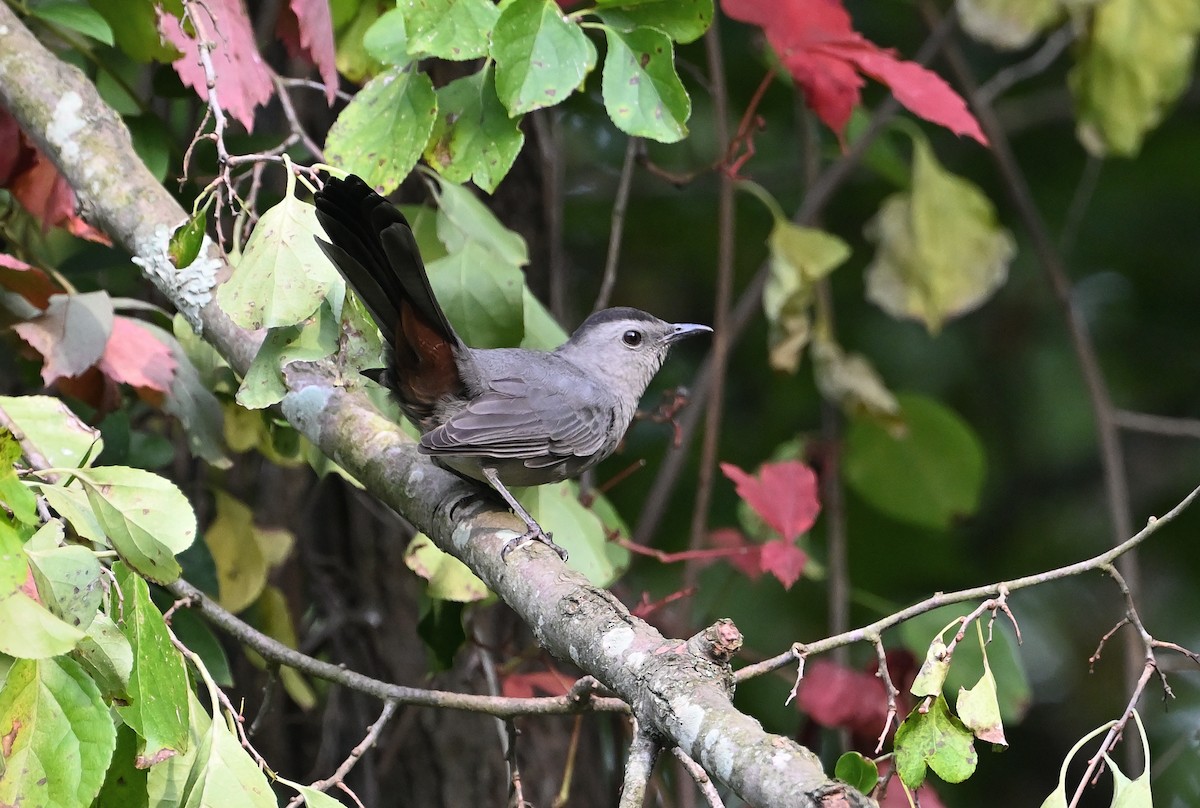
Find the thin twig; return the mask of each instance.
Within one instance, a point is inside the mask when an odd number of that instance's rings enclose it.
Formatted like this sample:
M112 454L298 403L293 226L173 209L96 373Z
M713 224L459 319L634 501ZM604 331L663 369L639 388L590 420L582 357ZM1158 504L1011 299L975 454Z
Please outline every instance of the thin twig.
M592 311L598 311L608 306L616 279L623 235L624 224L630 193L633 173L639 148L639 138L630 135L627 142L623 164L612 211L607 255L601 285Z
M672 753L696 784L707 801L709 808L724 808L724 804L712 780L702 766L676 745L672 749Z
M342 786L345 778L366 752L376 744L384 728L395 714L399 706L398 702L389 700L384 703L382 711L374 723L369 726L367 733L361 742L352 749L347 757L337 768L329 778L313 782L310 787L322 791L326 791L335 786ZM302 795L297 795L288 804L287 808L296 808L301 805L304 799Z
M1161 416L1124 410L1116 410L1114 414L1115 423L1123 429L1172 437L1184 437L1200 439L1200 420L1196 419Z
M215 603L196 587L181 579L164 587L178 598L189 598L203 617L264 657L320 679L340 684L358 692L407 705L463 710L501 717L528 715L574 714L580 712L629 712L628 705L618 699L595 697L587 699L560 697L521 698L486 696L407 687L372 678L338 665L319 660L295 650L258 631Z
M976 95L976 103L989 105L1019 82L1038 76L1049 68L1077 37L1073 24L1068 23L1047 37L1042 46L1027 58L1002 69L981 85Z
M883 728L879 736L875 752L876 756L881 753L888 734L897 717L897 698L900 692L891 678L887 662L886 650L881 638L876 634L872 639L876 652L878 663L878 668L876 675L884 685L887 702L887 712Z

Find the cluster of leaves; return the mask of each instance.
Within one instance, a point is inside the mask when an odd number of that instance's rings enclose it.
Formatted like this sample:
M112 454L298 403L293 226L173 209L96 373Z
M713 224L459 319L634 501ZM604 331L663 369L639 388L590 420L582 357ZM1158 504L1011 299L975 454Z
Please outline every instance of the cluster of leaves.
M519 127L524 114L563 102L582 86L597 63L596 47L586 34L587 27L602 30L607 47L602 76L603 102L614 124L628 134L670 143L684 138L692 104L674 66L674 43L692 42L707 29L713 14L712 0L687 0L671 3L636 0L602 0L595 7L566 15L553 0L516 0L498 6L489 0L428 0L402 4L373 21L361 39L365 55L377 65L363 65L362 74L373 76L340 115L326 140L329 161L359 175L382 193L397 187L422 155L432 168L452 182L472 181L490 193L509 170L525 139ZM416 61L432 57L448 61L484 60L480 70L435 89L429 75L414 68Z

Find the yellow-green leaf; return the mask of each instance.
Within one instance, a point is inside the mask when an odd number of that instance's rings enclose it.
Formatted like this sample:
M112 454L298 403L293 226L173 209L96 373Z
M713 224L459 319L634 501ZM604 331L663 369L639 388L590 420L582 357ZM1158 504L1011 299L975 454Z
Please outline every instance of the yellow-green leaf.
M803 351L811 336L811 307L813 303L815 284L850 257L850 247L839 238L818 229L803 227L783 219L776 220L768 240L770 255L770 271L763 295L763 305L770 328L770 363L774 369L791 373L797 371Z
M460 602L471 602L485 599L491 594L485 584L461 561L437 548L427 536L419 533L409 544L404 557L406 566L416 574L428 581L427 593L431 598Z
M956 7L963 29L975 39L1003 49L1020 49L1030 44L1036 36L1059 20L1064 14L1063 3L1059 0L957 0Z
M1001 747L1007 747L1001 716L996 681L991 669L986 648L982 641L982 631L977 621L976 626L981 646L984 671L979 681L971 688L960 688L956 704L956 712L965 725L979 739Z
M220 604L229 611L236 613L242 611L258 598L266 584L267 565L254 534L253 514L250 508L227 493L217 490L215 494L216 517L204 534L204 540L214 561L218 579Z
M340 313L340 303L344 296L344 281L318 247L313 236L323 233L316 219L314 206L294 197L294 178L291 179L286 197L261 217L230 279L220 286L217 293L218 302L235 323L247 329L274 328L296 325L309 318L325 300L336 301L335 313Z
M1170 106L1180 97L1191 79L1200 27L1200 4L1193 0L1107 0L1097 6L1076 63L1068 78L1075 100L1079 141L1094 155L1136 156L1146 134L1161 122Z
M866 272L867 297L894 317L921 321L931 333L937 333L946 320L976 309L1005 281L1010 263L1015 254L1015 243L1009 232L998 224L994 207L980 189L968 181L949 172L938 162L926 140L922 136L914 140L914 167L911 191L890 196L866 229L867 236L877 243L876 253Z

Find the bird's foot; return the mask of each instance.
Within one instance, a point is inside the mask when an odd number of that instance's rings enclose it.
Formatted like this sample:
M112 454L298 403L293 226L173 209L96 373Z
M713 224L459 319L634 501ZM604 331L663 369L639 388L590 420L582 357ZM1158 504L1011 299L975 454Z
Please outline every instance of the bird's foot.
M505 543L500 554L502 561L506 561L509 553L521 546L532 541L543 543L556 552L562 561L566 562L568 558L568 552L552 540L552 534L544 531L538 525L531 525L525 533L512 539Z

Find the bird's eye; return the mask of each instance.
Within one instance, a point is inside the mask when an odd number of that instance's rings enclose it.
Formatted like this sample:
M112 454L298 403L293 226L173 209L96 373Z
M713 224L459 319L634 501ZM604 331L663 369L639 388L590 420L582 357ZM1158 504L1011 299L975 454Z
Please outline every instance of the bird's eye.
M642 333L639 331L631 329L624 332L622 336L622 340L628 347L636 347L641 344L643 337Z

